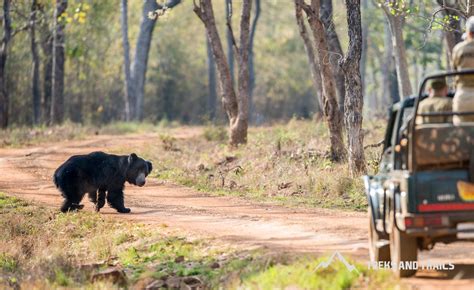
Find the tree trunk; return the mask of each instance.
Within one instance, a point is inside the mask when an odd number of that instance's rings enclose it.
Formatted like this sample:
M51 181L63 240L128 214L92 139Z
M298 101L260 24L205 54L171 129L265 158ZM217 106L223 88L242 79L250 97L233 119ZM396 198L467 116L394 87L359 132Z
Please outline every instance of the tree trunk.
M133 107L134 112L132 115L135 120L142 120L143 116L144 92L148 59L152 36L152 35L157 18L149 18L148 14L159 9L160 8L156 1L157 0L145 0L143 6L142 19L140 25L140 29L136 44L135 57L132 67L131 73L134 90L135 103Z
M303 40L303 42L307 56L311 74L314 88L316 93L317 105L318 103L320 109L322 101L322 90L321 86L322 82L320 71L320 67L319 62L315 55L314 44L311 38L308 34L305 22L303 16L301 7L298 5L296 5L295 10L296 19L299 30L300 35Z
M215 63L210 42L206 34L207 59L208 71L208 89L207 110L210 121L213 122L215 121L216 113L217 94L216 85L216 74Z
M65 0L56 0L56 5L54 13L54 21L52 47L52 81L50 121L55 124L61 123L64 118L64 76L65 54L65 22L58 22L58 18L66 11L68 2Z
M234 65L234 50L233 46L232 33L229 27L226 27L226 31L227 51L227 57L230 71L233 84L235 79L234 72L235 72ZM229 22L232 15L232 0L225 0L226 10L226 18Z
M219 79L220 91L222 95L223 106L229 119L230 135L229 143L232 146L247 143L248 116L249 73L249 62L250 22L251 0L243 0L240 27L240 47L236 49L238 56L238 95L235 91L229 67L217 29L211 0L199 0L199 7L195 2L194 11L199 18L204 23L216 64Z
M261 11L261 5L260 0L255 0L255 14L252 23L250 31L249 57L249 72L250 76L249 87L249 117L251 122L254 114L253 94L255 86L255 79L254 56L254 40L257 26Z
M367 58L368 45L369 31L369 25L367 17L364 17L364 19L362 19L362 53L361 58L360 69L362 88L362 92L363 96L365 96L366 90L366 82ZM362 9L364 13L364 15L366 15L368 8L368 0L362 0Z
M134 104L133 91L131 78L130 67L130 48L128 34L128 0L121 0L121 23L122 37L124 60L124 117L125 121L129 121L132 119L132 115L131 104Z
M360 4L360 0L345 0L347 15L349 46L346 57L340 64L345 75L346 96L345 99L345 122L347 130L348 142L348 158L350 171L353 176L366 172L366 165L363 146L362 117L363 102L362 85L360 71L360 63L362 48L362 30Z
M344 74L340 68L338 63L341 61L344 56L340 42L337 34L335 29L335 25L333 21L333 7L332 0L321 0L320 17L323 23L326 34L327 40L331 53L328 54L329 58L325 61L331 62L332 68L335 74L336 88L338 96L338 101L341 112L345 111L344 110L345 86Z
M43 91L42 108L42 112L41 114L43 123L48 124L50 123L51 109L51 103L52 81L52 69L53 65L52 60L52 34L48 31L45 37L42 42L42 46L43 54L46 58L45 62L43 66Z
M164 7L158 5L156 0L144 0L142 16L139 33L136 46L135 55L131 70L131 75L134 91L133 95L135 100L135 103L133 107L134 111L135 111L133 115L134 119L143 120L144 91L150 46L153 32L157 18L150 18L148 14ZM181 0L170 0L164 5L168 8L172 8L181 2Z
M40 67L40 60L36 38L36 22L38 10L38 5L37 0L32 0L31 8L30 23L29 25L31 45L32 61L32 81L33 115L33 125L39 125L41 118L41 100L40 77L39 69Z
M381 67L382 77L383 95L383 99L382 103L385 107L385 105L391 105L393 96L391 94L392 90L391 89L391 75L393 67L393 48L391 40L390 31L388 20L384 21L384 58L383 56L384 63Z
M6 67L8 52L8 47L10 40L12 36L12 30L10 12L10 8L11 0L3 0L3 16L2 20L3 32L3 36L0 45L0 128L7 128L9 121L9 97L7 85L6 72Z
M335 161L342 161L345 157L345 151L343 139L342 114L338 107L337 95L336 92L334 75L332 65L325 62L329 57L329 49L323 25L319 17L320 4L320 0L311 0L311 6L306 4L301 0L295 0L296 9L303 9L307 15L310 28L316 45L315 49L320 65L320 72L322 81L323 101L323 112L328 124L331 147L331 159Z
M246 143L247 141L247 134L249 114L250 73L249 68L249 54L251 50L250 43L250 24L252 0L244 0L242 6L240 25L240 48L238 58L238 103L239 111L237 123L232 127L231 142L235 144Z
M393 50L394 48L395 63L397 74L398 85L400 93L401 93L400 98L404 99L412 94L412 88L409 76L408 68L405 45L403 35L403 28L405 16L402 14L397 12L393 15L389 7L384 5L383 7L388 20L391 33L392 42ZM394 1L395 5L397 5Z

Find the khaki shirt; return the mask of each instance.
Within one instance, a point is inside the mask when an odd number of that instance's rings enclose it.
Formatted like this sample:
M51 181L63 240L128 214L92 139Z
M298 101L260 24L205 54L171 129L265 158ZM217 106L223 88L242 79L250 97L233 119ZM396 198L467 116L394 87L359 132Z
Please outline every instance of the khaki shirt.
M457 44L453 49L453 65L455 70L474 69L474 40L466 40ZM464 87L474 87L474 75L466 75L464 76L456 76L456 82L457 88Z
M445 112L452 112L452 99L448 97L440 96L433 96L425 99L420 102L418 110L419 113L424 113ZM417 124L424 123L439 123L452 122L452 116L421 116L417 118Z

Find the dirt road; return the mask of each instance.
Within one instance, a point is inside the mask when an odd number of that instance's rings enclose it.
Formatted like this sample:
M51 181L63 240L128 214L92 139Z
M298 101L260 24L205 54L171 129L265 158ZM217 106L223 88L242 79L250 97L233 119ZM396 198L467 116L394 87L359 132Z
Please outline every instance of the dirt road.
M338 251L363 263L368 262L367 243L367 219L365 213L346 212L337 210L288 208L274 205L256 203L237 198L212 196L184 187L166 183L156 179L149 179L146 186L142 188L127 186L125 191L126 205L132 209L132 214L117 214L106 206L100 213L118 218L147 223L165 224L188 233L213 238L248 247L266 247L271 251L324 253L328 254ZM51 207L59 208L62 198L50 179L56 167L71 155L86 153L97 150L113 151L116 146L137 148L156 139L157 135L143 134L123 136L95 136L83 141L71 141L54 144L46 144L34 147L18 149L0 149L0 191ZM406 279L407 283L415 288L424 287L443 289L460 288L472 289L474 280L474 244L461 243L450 245L437 245L435 251L421 254L420 260L424 262L455 263L455 270L447 272L431 271L419 271L416 278ZM177 138L187 138L198 133L192 130L182 131L172 133ZM85 210L92 210L91 204L85 199Z

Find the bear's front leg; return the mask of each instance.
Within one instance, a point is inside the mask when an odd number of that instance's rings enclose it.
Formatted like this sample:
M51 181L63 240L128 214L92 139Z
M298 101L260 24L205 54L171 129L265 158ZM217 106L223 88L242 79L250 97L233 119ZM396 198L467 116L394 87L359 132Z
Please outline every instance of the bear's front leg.
M109 190L107 196L107 201L110 207L111 207L117 210L117 212L122 213L130 213L131 211L130 209L125 207L124 204L124 195L123 190Z
M96 212L99 212L101 208L105 205L106 199L106 191L102 189L100 189L98 190L97 201L95 205L95 208Z

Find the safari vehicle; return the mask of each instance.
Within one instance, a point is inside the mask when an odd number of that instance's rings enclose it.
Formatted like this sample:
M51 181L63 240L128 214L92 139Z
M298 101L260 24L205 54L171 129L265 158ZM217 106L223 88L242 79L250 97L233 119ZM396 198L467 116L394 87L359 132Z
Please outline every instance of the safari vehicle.
M420 101L427 97L425 89L428 80L441 77L453 78L458 75L474 74L473 70L431 75L423 80L418 96L407 98L391 106L383 147L383 151L378 173L374 176L364 176L370 222L369 235L369 248L371 263L388 262L399 277L407 277L416 273L416 267L399 267L400 263L407 265L417 260L418 250L431 250L436 243L450 243L462 240L468 240L474 231L474 166L474 122L461 123L456 125L451 122L437 123L425 123L418 121L425 116L448 116L474 114L474 112L437 112L421 114L417 111ZM451 92L448 97L454 97Z

